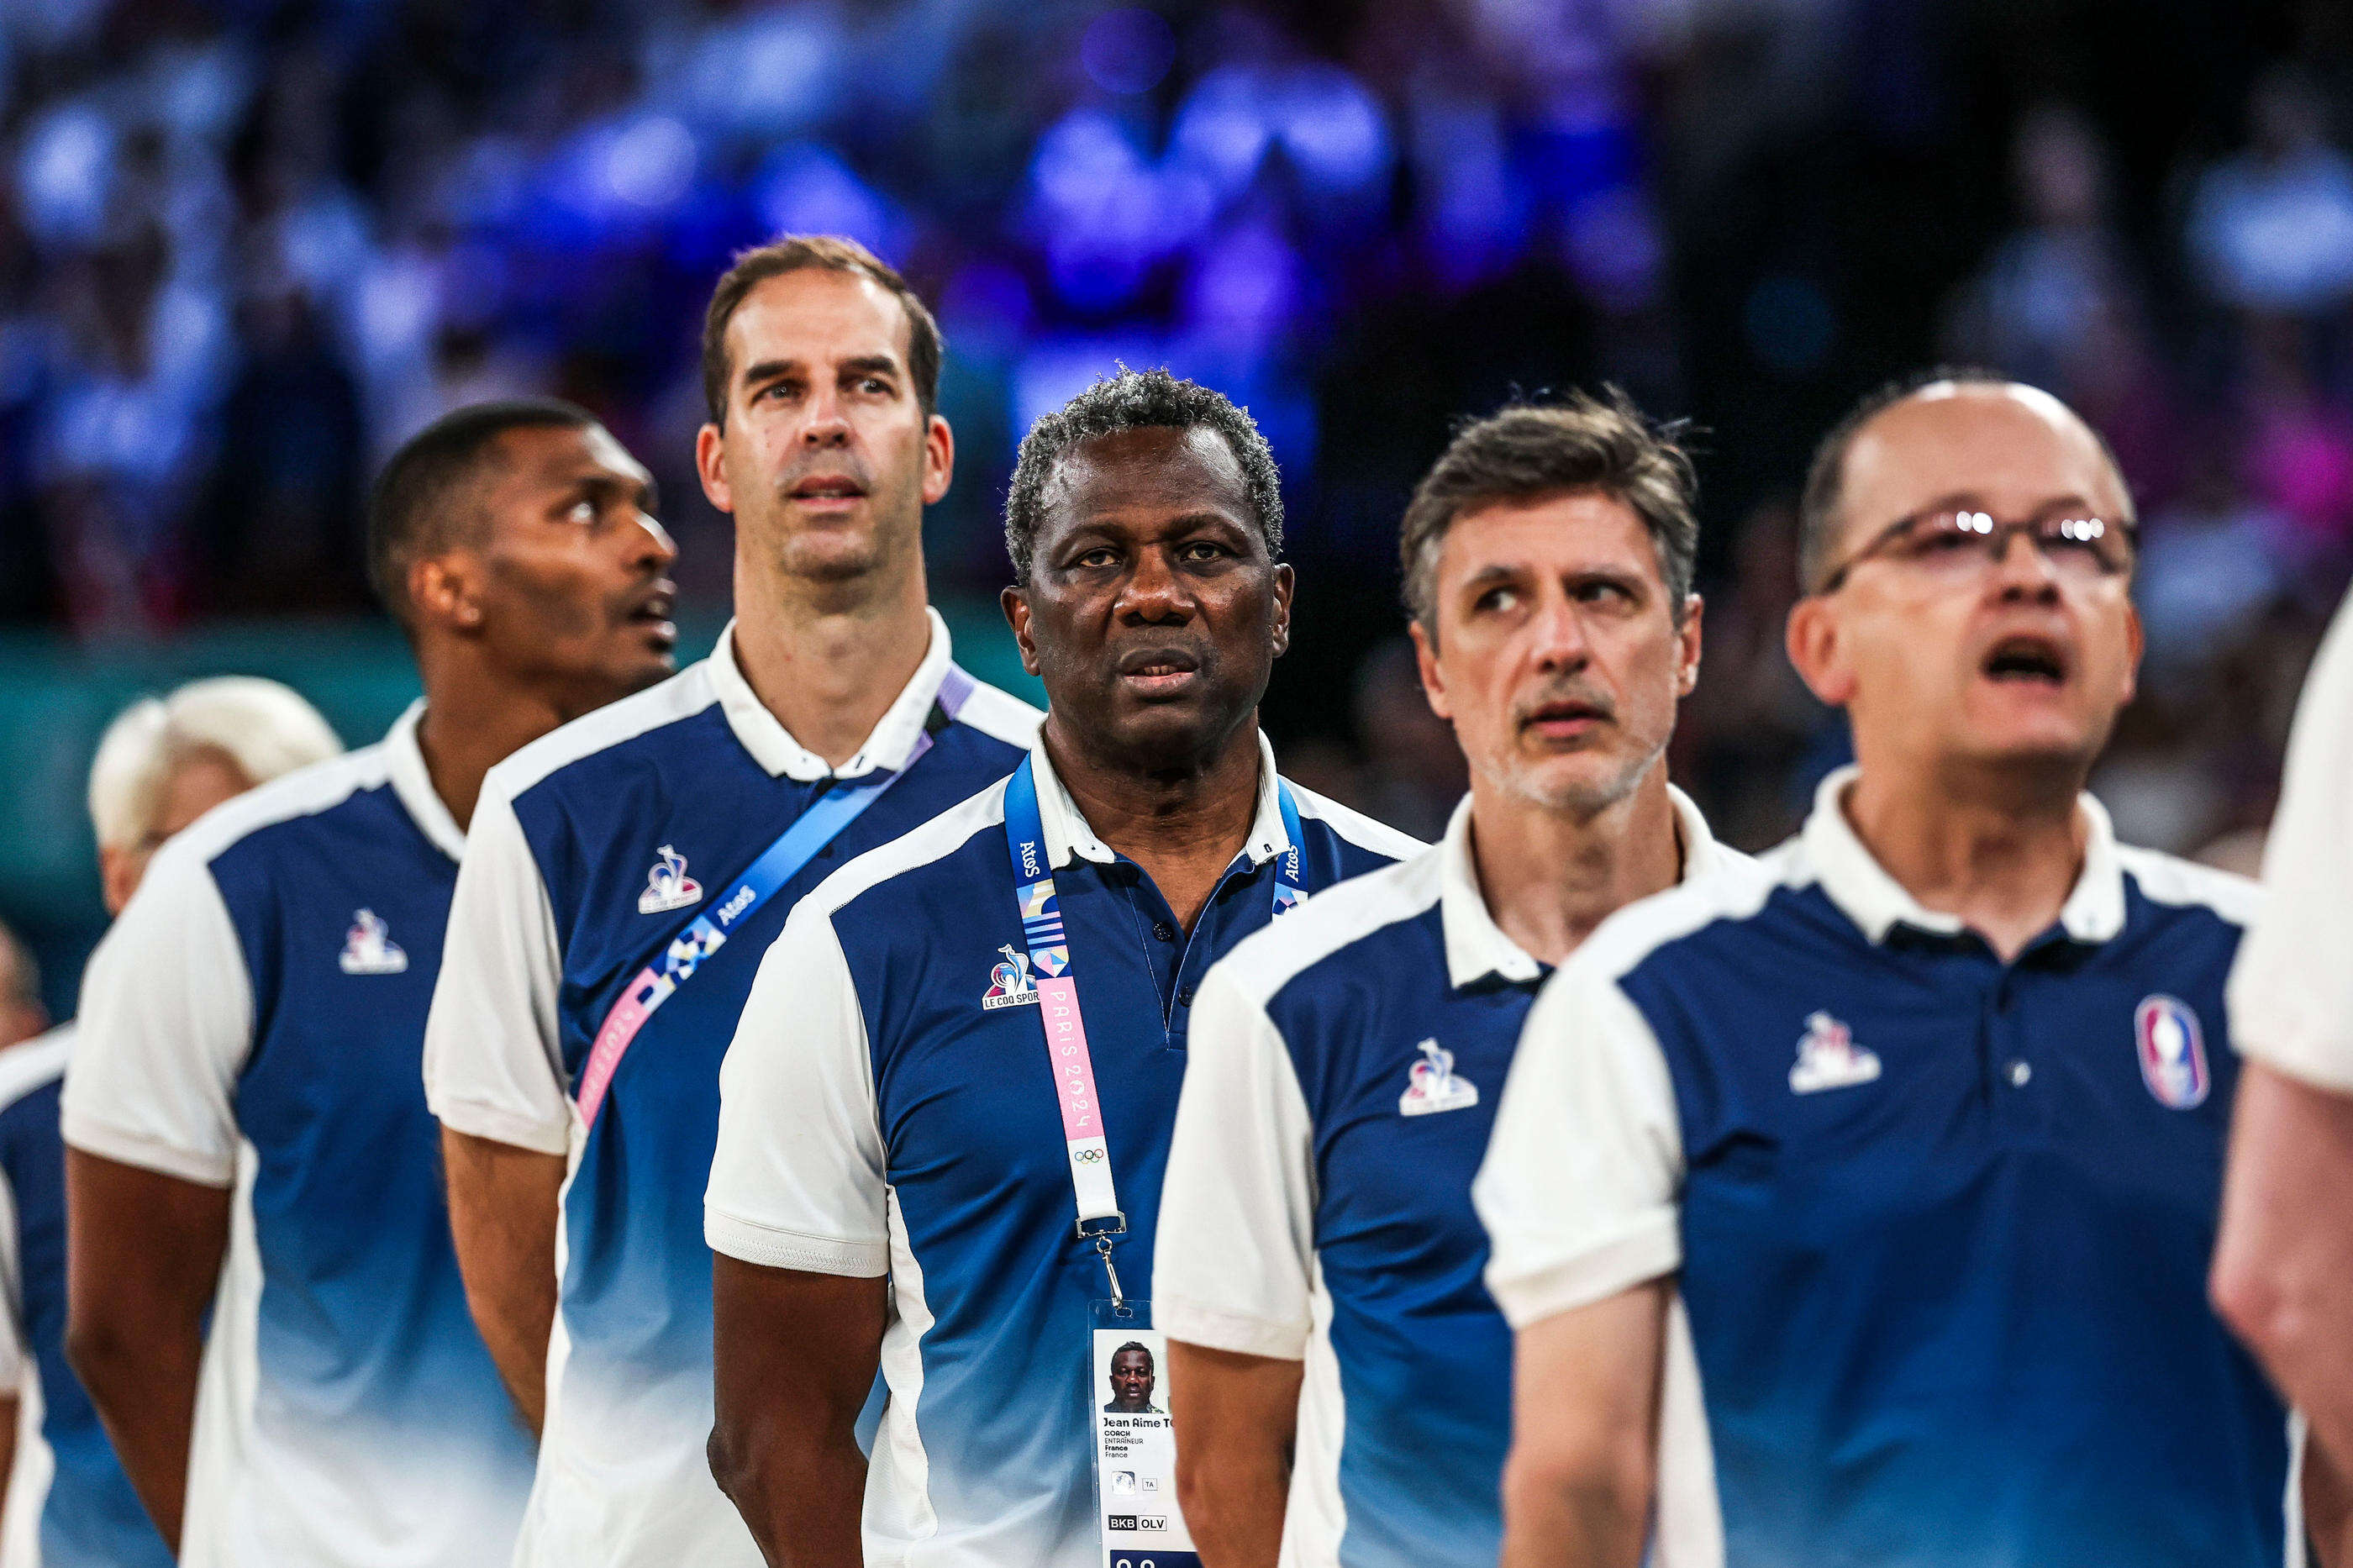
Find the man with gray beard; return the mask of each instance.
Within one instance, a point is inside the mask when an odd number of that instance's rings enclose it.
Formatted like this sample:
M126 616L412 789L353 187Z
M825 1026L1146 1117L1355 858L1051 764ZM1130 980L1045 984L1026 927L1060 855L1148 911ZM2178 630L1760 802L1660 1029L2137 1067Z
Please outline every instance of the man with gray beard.
M1512 1333L1480 1279L1489 1249L1469 1195L1525 1015L1544 977L1620 906L1742 858L1716 846L1696 809L1668 784L1664 751L1701 654L1701 601L1690 591L1697 538L1692 467L1672 437L1615 395L1508 409L1462 430L1419 489L1402 523L1401 557L1422 686L1469 758L1472 786L1439 847L1349 883L1236 948L1203 982L1164 1194L1154 1295L1170 1345L1168 1381L1182 1510L1204 1562L1217 1567L1493 1564L1501 1539L1500 1480L1512 1425Z

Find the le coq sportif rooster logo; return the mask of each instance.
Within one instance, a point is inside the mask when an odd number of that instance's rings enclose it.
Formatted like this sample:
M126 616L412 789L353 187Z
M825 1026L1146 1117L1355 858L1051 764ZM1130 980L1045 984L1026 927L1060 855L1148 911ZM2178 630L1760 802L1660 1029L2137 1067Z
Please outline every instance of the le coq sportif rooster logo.
M660 846L656 861L649 870L647 888L638 895L638 907L639 913L658 913L689 907L700 901L704 894L699 882L687 875L687 860L670 845Z

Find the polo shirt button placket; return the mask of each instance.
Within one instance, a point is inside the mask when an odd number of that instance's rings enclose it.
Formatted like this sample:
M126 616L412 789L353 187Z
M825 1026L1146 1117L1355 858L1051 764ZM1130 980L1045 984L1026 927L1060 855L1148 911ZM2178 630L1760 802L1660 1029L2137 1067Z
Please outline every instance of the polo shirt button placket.
M2031 1100L2021 1098L2032 1084L2036 1070L2026 1051L2018 995L2020 975L2015 964L2006 966L1988 998L1989 1058L1996 1064L1996 1124L2004 1142L2031 1141L2049 1112L2046 1097L2039 1096Z

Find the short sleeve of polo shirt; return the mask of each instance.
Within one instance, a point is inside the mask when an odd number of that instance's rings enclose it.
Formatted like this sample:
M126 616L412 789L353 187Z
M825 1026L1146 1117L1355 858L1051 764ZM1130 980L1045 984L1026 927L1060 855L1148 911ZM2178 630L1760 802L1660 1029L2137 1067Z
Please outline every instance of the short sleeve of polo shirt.
M1680 1131L1671 1079L1654 1034L1610 974L1582 953L1547 981L1527 1018L1472 1196L1491 1240L1488 1288L1514 1330L1611 1296L1676 1270L1681 1261L1677 1206L1683 1173Z
M557 1005L560 948L545 886L509 797L494 788L485 790L471 825L452 899L445 945L426 1033L423 1067L428 1107L444 1126L467 1135L560 1155L568 1151L572 1120L562 1068Z
M237 1079L250 1051L254 1010L249 973L230 916L207 865L185 838L158 852L137 892L98 947L84 972L76 1040L62 1094L62 1134L68 1145L107 1159L207 1186L232 1186L239 1138L233 1101Z
M1303 1360L1310 1338L1314 1205L1311 1122L1287 1047L1265 1012L1221 964L1211 969L1200 986L1188 1031L1188 1061L1174 1127L1155 1247L1154 1311L1157 1325L1174 1339L1220 1350L1287 1360Z
M828 911L813 897L799 903L763 960L720 1072L721 1107L717 1143L705 1203L705 1238L712 1250L752 1264L845 1277L873 1278L889 1273L888 1188L866 1026L848 963Z
M2295 1079L2329 1089L2353 1092L2353 599L2348 599L2317 655L2302 697L2287 754L2282 799L2266 848L2263 869L2266 899L2236 959L2228 993L2233 1044L2242 1054Z

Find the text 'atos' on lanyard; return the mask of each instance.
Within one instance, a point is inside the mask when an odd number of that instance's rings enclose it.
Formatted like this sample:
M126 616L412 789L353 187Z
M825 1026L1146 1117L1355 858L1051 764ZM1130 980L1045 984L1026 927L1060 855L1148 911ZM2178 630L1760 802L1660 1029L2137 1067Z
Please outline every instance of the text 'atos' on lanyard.
M943 677L931 717L900 769L835 781L759 856L717 902L686 924L666 945L660 957L629 982L600 1026L581 1075L575 1098L585 1129L593 1126L620 1061L647 1021L748 918L917 763L976 689L974 679L952 663Z
M1064 1131L1076 1205L1076 1234L1093 1244L1103 1262L1114 1304L1125 1300L1113 1261L1113 1237L1125 1233L1125 1217L1119 1206L1077 985L1042 826L1032 758L1025 758L1006 786L1004 815L1016 896ZM1271 912L1278 917L1304 898L1301 826L1290 786L1277 780L1278 803L1290 846L1278 858Z

